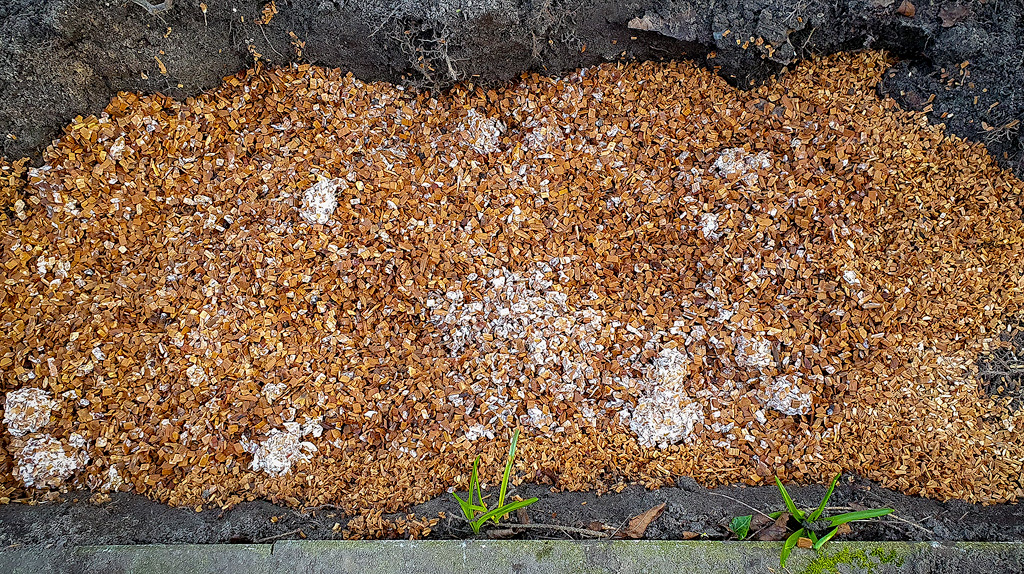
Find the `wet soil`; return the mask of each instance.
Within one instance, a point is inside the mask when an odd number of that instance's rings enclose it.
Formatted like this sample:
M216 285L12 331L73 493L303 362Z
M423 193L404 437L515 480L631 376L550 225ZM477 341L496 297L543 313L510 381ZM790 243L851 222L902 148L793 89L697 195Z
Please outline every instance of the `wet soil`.
M354 512L339 508L293 509L261 501L243 503L229 510L172 508L133 494L115 494L109 502L92 504L87 493L80 493L81 499L70 493L63 502L34 505L0 505L0 546L23 545L54 545L62 547L81 545L171 543L253 543L292 538L327 539L341 538ZM647 490L637 485L607 494L554 492L551 486L523 484L513 494L541 499L527 510L530 523L567 526L613 533L626 525L629 519L665 502L665 512L646 529L645 538L654 539L730 539L728 524L732 517L784 508L776 487L724 487L705 490L690 479L681 478L675 487ZM894 516L856 524L845 540L909 541L1024 541L1024 508L1019 505L978 506L956 501L942 502L899 494L855 477L843 477L830 503L837 513L846 508L894 508ZM473 536L452 497L447 494L407 510L421 519L443 516L428 538L459 539ZM534 529L512 533L506 528L489 526L479 535L526 538L575 538L581 535L557 530ZM823 486L789 487L795 502L802 507L815 507L825 491ZM403 513L382 518L398 519L407 515Z

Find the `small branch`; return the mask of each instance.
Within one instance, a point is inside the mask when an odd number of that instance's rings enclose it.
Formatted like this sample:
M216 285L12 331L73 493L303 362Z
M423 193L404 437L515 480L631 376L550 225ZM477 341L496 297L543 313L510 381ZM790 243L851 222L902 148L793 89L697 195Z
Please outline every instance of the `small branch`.
M260 543L292 535L300 533L303 529L301 528L295 530L276 535L263 538L255 540L255 543Z
M302 508L301 512L304 516L308 512L313 512L321 510L338 510L343 511L344 509L342 507L331 504L323 504L321 505L306 507Z
M772 519L767 514L737 499L730 496L718 493L710 492L706 493L716 496L722 497L733 501L767 518Z
M912 526L921 530L929 534L934 536L934 532L931 530L921 525L909 520L901 518L894 513L888 515L889 518L892 518L899 522Z
M151 15L156 15L171 9L173 6L173 0L165 0L159 4L152 4L147 0L132 0L132 2L146 10ZM205 11L204 16L205 18Z
M589 536L596 538L610 538L608 534L588 529L563 526L559 525L530 523L531 524L507 524L503 523L498 525L504 527L514 530L519 529L553 530L582 535Z

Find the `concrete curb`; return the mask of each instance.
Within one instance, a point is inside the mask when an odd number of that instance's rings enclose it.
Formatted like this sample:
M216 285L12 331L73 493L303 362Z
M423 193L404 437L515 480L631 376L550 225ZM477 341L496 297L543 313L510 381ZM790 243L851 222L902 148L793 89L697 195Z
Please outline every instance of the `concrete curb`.
M632 574L651 573L778 574L780 543L628 541L590 542L560 541L473 541L285 541L263 545L163 545L78 547L69 549L37 547L10 548L0 551L0 572L15 574L41 574L53 572L118 574L277 574L283 572L365 574L510 574ZM784 571L796 574L981 573L992 574L1024 572L1024 543L879 543L835 542L819 554L797 548Z

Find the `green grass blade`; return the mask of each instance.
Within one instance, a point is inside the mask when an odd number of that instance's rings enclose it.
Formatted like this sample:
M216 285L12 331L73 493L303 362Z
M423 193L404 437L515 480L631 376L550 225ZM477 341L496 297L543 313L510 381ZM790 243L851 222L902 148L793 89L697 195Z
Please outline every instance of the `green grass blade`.
M813 522L819 519L826 507L829 500L832 495L842 473L838 473L831 482L831 483L825 496L815 510L808 519L809 522Z
M818 550L826 543L836 535L838 531L838 527L819 539L814 543L813 548L816 552Z
M829 518L830 523L833 527L853 521L875 518L891 514L893 509L880 509L860 511L843 514Z
M473 521L475 514L473 507L470 503L462 499L456 494L452 493L458 502L463 513L466 519L471 522Z
M804 513L798 509L785 488L777 476L776 475L775 480L788 510L791 516L798 521L802 522L804 519Z
M511 474L514 459L518 440L520 434L520 430L516 429L513 435L507 460L504 471L499 493L498 507L503 507ZM495 516L494 521L496 525L501 517Z
M496 508L482 515L474 522L470 524L475 526L475 532L478 532L480 527L488 520L494 518L499 517L530 505L538 501L538 498L531 498L526 500L514 502L507 505Z
M799 529L788 537L784 544L780 558L780 567L785 569L786 562L793 549L796 547L799 539L804 532L803 528Z
M776 519L783 514L784 511L777 511L775 512L769 513L768 515L772 520Z
M812 542L817 543L818 539L817 535L812 531L811 530L807 530L806 532L807 536Z
M474 461L470 481L469 501L472 505L473 503L474 490L478 503L473 505L476 507L486 510L486 504L483 502L479 478L478 467L480 458L478 455Z
M740 516L733 518L728 528L741 540L745 539L749 534L750 526L752 519L752 515L747 515L743 516Z

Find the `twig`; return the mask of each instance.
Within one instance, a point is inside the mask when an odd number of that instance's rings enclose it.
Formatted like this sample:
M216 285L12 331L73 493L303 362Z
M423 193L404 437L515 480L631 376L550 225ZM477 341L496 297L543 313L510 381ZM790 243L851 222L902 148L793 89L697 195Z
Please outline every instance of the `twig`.
M498 525L499 526L511 529L525 529L548 530L553 530L589 536L597 538L610 538L608 534L588 529L563 526L551 524L539 524L535 523L525 524L509 524L503 523Z
M933 531L921 525L909 520L901 518L894 513L888 515L889 518L892 518L902 523L912 526L930 534L930 535L934 535Z
M551 524L543 524L533 523L525 524L499 523L495 527L510 529L525 529L548 530L554 530L590 536L600 538L609 538L608 534L592 530ZM468 524L471 522L462 516L454 515L451 517Z
M152 4L147 0L132 0L132 2L143 8L151 15L155 15L164 12L173 8L173 0L165 0L161 3L156 5Z
M719 496L733 501L767 518L772 519L769 515L739 500L730 496L718 493L711 492L707 492L707 493L715 496Z
M255 543L260 543L280 538L296 534L302 531L302 528L300 528L295 530L272 536L266 537L259 539L255 540Z
M309 512L313 512L321 510L344 510L342 507L331 504L324 504L320 505L302 508L301 514L305 515L305 513Z
M619 533L626 525L629 521L628 517L627 519L623 520L620 524L609 536L609 538L612 538L616 537Z

